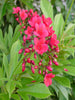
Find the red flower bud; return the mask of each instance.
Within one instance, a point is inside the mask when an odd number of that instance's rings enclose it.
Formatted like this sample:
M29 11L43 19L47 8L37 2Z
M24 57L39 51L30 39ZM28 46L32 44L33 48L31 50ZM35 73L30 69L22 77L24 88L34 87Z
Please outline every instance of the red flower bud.
M39 66L43 65L41 64L43 63L39 62Z
M58 47L56 48L53 49L58 53L59 52L59 48Z
M31 44L30 43L29 48L32 48L33 46L33 44Z
M32 52L34 52L34 49L32 47Z
M25 70L25 62L23 62L22 65L22 72L26 71Z
M57 61L53 60L53 62L57 67L59 65Z
M27 58L27 62L30 63L31 62L30 58Z
M26 38L24 34L23 39L23 41L26 42Z
M54 53L54 57L58 58L59 57L55 54Z
M37 57L35 53L34 56L35 60Z
M35 71L33 67L31 65L31 70L34 75Z
M25 70L25 66L22 67L22 72L26 71Z
M23 51L23 49L20 49L18 53L21 54Z
M23 62L22 65L23 68L25 66L25 62Z
M42 62L42 59L39 61Z
M31 59L31 64L35 65L34 61L32 60Z
M68 69L64 68L64 71L68 71Z
M30 51L30 49L26 48L25 51L25 53L29 53Z
M38 73L41 74L41 70L39 69Z
M35 69L39 68L37 67L39 66L34 66Z
M50 71L53 71L53 69L49 66L45 67Z

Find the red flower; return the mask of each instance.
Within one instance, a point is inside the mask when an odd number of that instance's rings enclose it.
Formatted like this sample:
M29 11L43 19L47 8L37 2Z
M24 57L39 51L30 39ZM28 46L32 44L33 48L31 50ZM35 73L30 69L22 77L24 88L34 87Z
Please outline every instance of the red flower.
M55 39L57 39L57 35L55 34L54 33L50 39L50 44L53 46L58 46L56 45L60 42L59 41Z
M32 35L33 27L32 29L29 25L27 28L28 29L24 31L25 33L25 35L26 33L29 39Z
M17 8L13 7L13 14L18 14L19 10L20 12L20 7L15 7Z
M49 45L45 44L45 40L46 39L42 38L38 40L38 38L34 38L34 43L35 43L34 47L35 51L39 54L42 54L48 50L48 46Z
M34 27L35 27L36 22L38 24L42 23L41 22L41 17L39 16L40 17L35 16L33 17L28 21L31 26Z
M46 29L45 25L42 23L38 24L35 25L36 31L34 31L34 34L39 37L42 38L48 36L48 31Z
M26 12L23 8L20 12L20 16L22 20L25 20L28 16L26 13Z
M52 79L50 79L55 77L55 75L51 73L47 74L46 74L44 79L44 83L47 87L52 84Z
M55 31L53 30L53 26L52 26L48 28L49 35L50 37L53 33L54 34Z
M50 24L52 24L52 21L50 17L46 18L44 17L46 16L42 15L42 19L44 24L49 27Z

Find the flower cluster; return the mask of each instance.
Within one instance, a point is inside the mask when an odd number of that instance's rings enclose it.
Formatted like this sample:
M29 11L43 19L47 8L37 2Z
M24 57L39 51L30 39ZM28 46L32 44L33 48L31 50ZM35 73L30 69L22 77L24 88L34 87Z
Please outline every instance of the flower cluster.
M52 78L56 77L54 76L56 75L52 74L53 69L52 68L52 63L53 63L57 66L59 65L56 59L58 56L55 54L59 52L59 48L58 46L59 40L58 42L57 37L54 30L53 31L53 26L51 26L52 22L51 18L46 18L43 14L42 17L39 16L36 11L34 13L32 9L28 10L30 11L22 9L21 9L18 7L14 8L13 9L13 14L17 14L15 15L16 19L21 26L22 26L20 32L22 35L22 29L24 30L23 33L24 31L23 38L23 48L19 50L19 54L24 53L25 58L23 60L22 67L22 71L25 71L26 65L26 63L30 63L31 67L31 70L33 74L35 73L35 69L37 69L39 74L41 74L45 76L44 78L44 82L46 86L48 86L52 84ZM39 61L38 65L35 65L35 61L30 59L30 55L33 53L34 53L34 57L35 59L38 58L39 60ZM46 54L48 59L47 64L45 65L43 64L45 59L43 56L45 54ZM27 43L29 42L30 44L28 45Z

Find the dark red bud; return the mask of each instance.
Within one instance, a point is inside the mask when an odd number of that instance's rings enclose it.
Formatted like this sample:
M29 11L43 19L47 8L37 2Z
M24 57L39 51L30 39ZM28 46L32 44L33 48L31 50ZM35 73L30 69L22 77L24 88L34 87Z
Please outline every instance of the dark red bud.
M38 69L38 66L34 66L35 69Z
M57 61L53 60L53 62L57 67L59 64Z
M27 58L27 62L30 63L31 62L30 58Z
M43 63L39 62L39 66L43 65L41 64Z
M41 70L39 69L38 73L41 74Z
M34 61L32 60L31 59L31 64L35 65Z
M23 51L23 49L20 49L18 53L21 54Z
M35 71L33 67L31 65L31 70L34 75Z
M37 57L35 53L34 56L35 60Z
M26 71L25 70L25 66L22 67L22 72Z
M24 34L23 39L23 41L26 42L26 38Z
M25 51L25 53L29 53L30 51L30 49L26 48Z
M53 69L49 66L45 67L50 71L53 71Z
M29 48L32 48L33 46L33 44L31 44L30 43Z
M54 57L58 58L59 57L55 54L54 53Z

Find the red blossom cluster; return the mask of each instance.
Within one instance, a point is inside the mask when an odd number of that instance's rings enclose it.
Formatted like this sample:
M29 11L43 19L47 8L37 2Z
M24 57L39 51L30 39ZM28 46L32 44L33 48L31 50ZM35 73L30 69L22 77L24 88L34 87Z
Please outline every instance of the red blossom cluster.
M28 12L28 10L20 9L20 7L15 7L17 8L13 8L13 14L17 14L15 15L16 19L21 26L23 26L20 28L24 30L23 33L24 31L23 40L23 48L19 50L19 54L24 53L25 58L23 60L22 67L22 71L24 72L26 67L26 63L30 63L31 67L31 70L33 74L35 73L35 69L37 69L39 74L41 74L45 76L44 78L44 82L46 86L48 86L52 84L52 80L51 79L56 75L52 74L53 68L52 70L52 66L51 68L53 62L57 67L59 65L56 59L58 56L55 54L59 52L59 48L58 46L59 40L58 42L57 37L54 30L53 31L53 26L51 26L52 22L51 18L46 18L43 14L42 17L39 16L36 11L34 13L32 9L31 8ZM38 58L39 60L39 61L38 65L35 65L35 61L30 59L30 57L32 53L34 53L34 57L35 59ZM44 65L43 62L44 58L43 55L46 54L48 58L48 62L47 65ZM27 41L29 41L29 46L27 45ZM21 35L22 34L22 30L20 30ZM43 70L43 71L41 70L42 68ZM50 72L52 73L50 73L48 72Z

